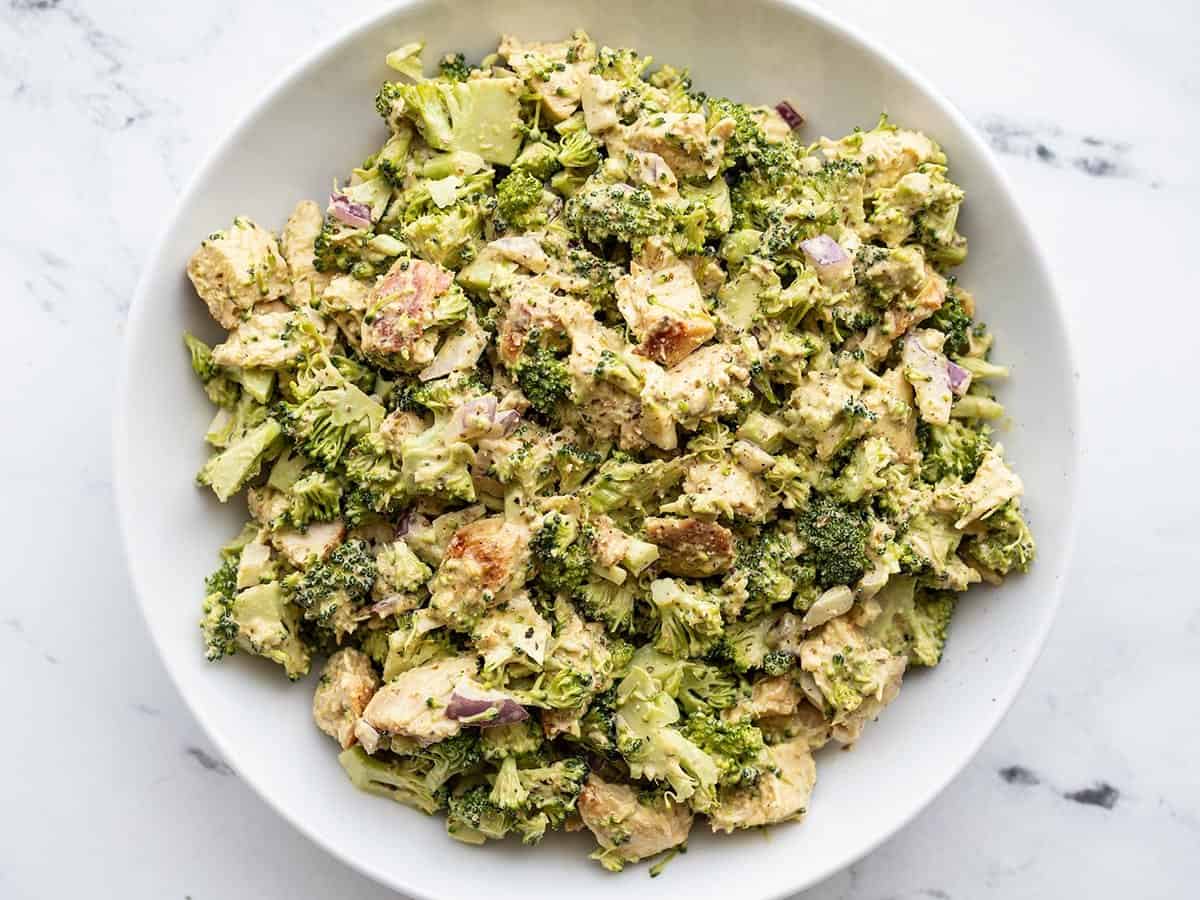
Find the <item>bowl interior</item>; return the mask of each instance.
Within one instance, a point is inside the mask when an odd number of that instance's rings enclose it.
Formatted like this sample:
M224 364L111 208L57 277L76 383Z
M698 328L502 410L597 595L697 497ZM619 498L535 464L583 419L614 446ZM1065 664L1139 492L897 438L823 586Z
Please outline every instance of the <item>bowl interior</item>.
M1057 604L1070 539L1076 474L1076 405L1066 333L1043 263L991 159L957 113L893 61L816 12L785 3L704 0L653 5L627 0L509 1L412 2L354 30L291 72L222 143L187 192L145 271L132 311L116 429L117 492L131 567L149 627L182 694L230 763L293 824L349 863L399 889L418 896L514 898L553 892L566 882L577 899L651 890L643 873L612 877L585 858L590 843L581 836L557 836L534 850L509 843L474 850L446 839L441 820L353 791L336 762L334 745L310 724L311 685L288 685L275 669L241 658L210 666L203 658L197 623L203 577L214 567L216 547L237 532L246 514L240 500L223 507L191 480L206 455L201 435L212 412L190 372L179 336L186 328L212 340L219 334L184 276L184 265L201 238L240 213L277 228L298 199L323 197L331 182L379 146L385 133L372 105L388 49L413 39L428 41L428 60L460 48L476 59L493 50L502 32L550 40L582 26L604 45L637 47L657 60L690 67L697 88L749 102L772 103L787 97L807 117L806 139L872 125L880 112L934 135L949 155L952 177L968 191L960 227L972 242L970 260L958 273L997 335L996 358L1012 366L1013 378L1001 393L1015 421L1000 437L1023 480L1041 558L1031 574L996 589L975 589L960 607L944 662L936 671L907 677L902 694L853 751L820 753L817 788L806 824L717 839L695 829L689 854L667 870L670 891L702 896L736 866L744 898L776 896L804 887L860 856L911 818L960 770L998 721L1034 660Z

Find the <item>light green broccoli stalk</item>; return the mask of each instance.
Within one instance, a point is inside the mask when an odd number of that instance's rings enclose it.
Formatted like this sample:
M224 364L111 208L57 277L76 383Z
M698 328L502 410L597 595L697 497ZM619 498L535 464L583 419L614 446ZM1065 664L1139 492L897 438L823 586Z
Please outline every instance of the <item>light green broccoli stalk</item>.
M721 773L716 761L673 726L679 721L680 715L674 700L663 689L661 683L644 669L634 666L618 686L616 720L618 750L627 763L633 777L667 782L676 801L689 801L694 808L702 810L712 807Z
M279 582L270 582L236 591L236 563L229 559L206 583L207 595L204 602L201 626L205 639L208 660L213 661L240 651L265 658L282 666L290 680L296 680L309 673L310 651L300 635L300 611L288 602Z
M197 483L211 486L218 499L223 503L236 493L258 474L264 461L279 446L277 442L282 432L280 425L275 419L267 419L210 459L197 474Z
M427 787L425 768L420 760L413 758L387 759L368 755L361 746L354 746L340 754L338 759L354 786L363 791L385 797L412 807L431 815L443 807L445 799L436 791L432 791Z
M867 628L867 632L896 656L907 656L910 665L925 666L936 666L941 659L951 618L954 613L954 595L947 591L933 591L917 587L915 579L901 576L891 579L874 599L880 606L880 614Z

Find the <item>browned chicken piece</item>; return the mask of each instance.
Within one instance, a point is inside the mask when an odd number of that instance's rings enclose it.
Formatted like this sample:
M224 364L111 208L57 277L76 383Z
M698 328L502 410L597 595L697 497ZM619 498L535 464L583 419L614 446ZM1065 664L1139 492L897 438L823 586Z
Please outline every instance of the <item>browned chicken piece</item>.
M435 301L451 287L453 274L440 266L420 260L402 258L396 262L372 289L367 300L368 312L361 330L361 345L365 353L398 361L401 368L420 368L432 360L436 346L436 335L427 335L425 330L434 324Z
M599 860L610 870L620 870L626 862L635 862L676 846L686 841L693 821L693 814L686 804L670 802L664 798L644 799L628 784L609 784L592 773L586 782L577 802L580 817L605 852Z
M647 518L644 524L648 540L659 547L659 567L668 573L684 577L703 578L727 571L732 567L735 556L733 534L729 529L715 522L708 522L693 518L655 518Z
M504 588L518 589L523 582L528 553L529 530L523 525L507 521L502 517L490 517L473 522L458 529L447 547L440 566L430 585L431 594L430 609L439 620L456 628L470 627L481 617Z
M408 670L383 686L373 695L355 726L354 735L368 753L373 753L393 738L425 745L452 737L461 730L460 722L446 716L445 711L456 686L462 679L472 677L479 666L475 657L454 657Z
M235 219L231 227L210 235L190 259L187 268L187 274L215 320L226 329L234 329L246 312L259 303L289 296L291 287L287 263L281 254L275 236L248 219L240 217Z
M330 657L323 671L313 698L313 717L318 727L337 741L344 750L355 744L354 730L356 723L381 683L372 665L370 658L357 649L347 648L336 652Z
M744 788L722 798L716 809L707 812L714 832L768 825L801 818L805 814L816 778L815 764L806 740L796 740L769 748L768 752L776 768L776 773L763 775L753 787Z

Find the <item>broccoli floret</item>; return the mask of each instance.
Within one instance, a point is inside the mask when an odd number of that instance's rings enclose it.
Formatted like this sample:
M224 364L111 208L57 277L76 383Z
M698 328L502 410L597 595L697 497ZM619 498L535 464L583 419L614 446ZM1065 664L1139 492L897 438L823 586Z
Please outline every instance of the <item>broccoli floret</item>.
M329 468L334 467L353 438L368 431L377 431L384 418L384 407L351 383L340 386L318 391L307 399L297 404L284 403L280 405L283 430L307 457Z
M376 579L378 569L367 542L355 539L347 541L336 548L325 561L312 563L303 573L293 591L292 600L304 611L307 617L321 624L332 622L335 616L345 615L347 608L361 603L368 597Z
M653 647L664 653L679 658L703 656L717 642L723 630L723 622L719 600L699 586L675 579L657 579L651 584L650 598L659 618L659 628Z
M670 784L677 801L690 801L693 807L702 811L713 804L721 772L715 761L680 731L672 727L680 718L678 707L655 676L638 666L634 666L617 688L617 726L618 750L625 759L633 777L665 781Z
M538 179L525 170L515 170L499 182L496 189L496 212L505 223L526 230L540 227L546 224L547 218L543 203L543 185Z
M483 755L478 734L474 731L465 731L457 735L423 747L414 753L413 757L426 765L425 784L428 789L435 792L448 782L453 777L470 772L479 767L483 759Z
M211 486L218 499L223 503L240 490L246 483L257 475L263 462L276 447L281 431L280 424L274 419L267 419L211 458L201 469L196 477L198 484Z
M196 375L206 384L217 374L218 366L213 362L211 347L189 333L184 333L184 339L185 345L189 352L192 368Z
M575 758L561 760L550 765L525 769L520 768L515 757L509 756L503 761L488 798L491 805L509 812L513 817L513 826L521 835L524 843L536 843L544 834L548 827L560 828L567 816L574 811L577 799L589 769L583 760Z
M225 560L220 568L205 580L206 593L201 624L206 646L206 656L209 661L215 661L236 652L236 641L238 634L238 626L232 615L233 600L236 590L238 562L236 556Z
M520 149L521 137L517 127L521 117L519 83L516 78L486 78L466 80L430 80L412 84L387 83L382 87L376 99L376 108L394 129L401 119L412 121L430 147L443 151L464 150L476 153L489 162L510 166Z
M770 766L761 731L748 721L730 723L708 714L700 713L688 717L682 729L684 735L715 760L720 771L720 785L728 787L755 785L764 770Z
M592 542L592 530L586 526L581 527L573 518L553 511L546 516L530 541L530 549L537 574L537 583L551 593L575 594L582 586L590 573L593 561Z
M630 632L633 628L637 591L628 581L619 585L599 577L591 577L576 590L576 596L590 618L603 622L610 632L618 634Z
M972 427L958 420L951 420L947 425L932 425L923 421L919 422L917 428L918 443L922 452L921 477L925 482L936 483L946 478L956 478L966 482L972 479L990 444L985 430Z
M561 445L555 452L554 465L559 477L559 488L562 493L572 493L580 487L592 471L602 463L603 457L599 452L582 447L574 443Z
M416 495L441 495L448 499L473 503L476 495L470 467L474 460L474 450L457 436L449 437L445 425L433 427L403 442L401 449L403 488L406 493Z
M451 642L447 632L443 629L432 631L423 631L417 627L413 615L401 618L400 627L388 634L388 648L383 667L384 681L391 681L405 672L436 661L456 657L460 653Z
M746 612L751 616L764 613L774 606L790 602L797 591L813 583L814 573L811 566L803 565L797 558L796 550L786 535L777 529L764 528L747 537L738 538L735 572L745 576Z
M602 464L596 475L585 490L586 499L595 512L610 513L627 508L639 513L645 513L647 503L651 498L665 493L673 487L683 478L684 470L678 459L653 461L641 464L622 456L615 456Z
M972 560L1000 575L1006 575L1013 571L1028 572L1036 553L1035 541L1015 502L1010 502L983 521L987 529L984 534L972 538L964 544L964 553Z
M460 53L446 54L439 63L439 74L446 79L457 81L466 81L473 67L466 62L464 54Z
M866 543L868 524L861 513L839 505L828 497L814 494L808 506L797 518L800 534L808 545L807 555L815 570L816 582L822 588L853 583L862 575L867 564Z
M271 582L236 591L236 563L229 559L206 583L208 593L204 602L201 626L205 638L207 659L213 661L240 651L263 657L283 666L289 679L295 681L308 673L311 651L301 638L298 609L288 603L279 582Z
M312 522L330 521L339 515L342 492L342 485L337 479L321 471L313 471L297 480L289 489L289 504L286 516L289 522L295 527L302 528Z
M513 816L490 801L491 790L485 783L470 787L461 793L453 794L448 798L446 827L448 836L469 844L483 844L487 839L499 840L506 836L514 827Z
M443 807L444 800L438 791L432 791L427 787L424 768L421 760L414 758L401 758L393 760L368 755L360 746L355 746L340 754L338 759L351 781L358 789L394 800L413 807L431 815Z
M586 129L579 129L568 134L562 139L557 159L562 166L569 169L579 169L590 168L596 165L600 159L598 143Z
M404 227L403 234L415 253L425 259L451 269L456 269L471 261L475 256L475 247L483 232L483 216L478 206L468 203L459 203L444 211L431 213L421 216ZM444 307L447 300L458 303L458 315L451 320L443 316L438 324L447 324L451 321L461 320L467 308L467 301L459 291L445 296L438 303Z
M405 541L397 540L380 550L376 557L377 577L376 593L395 594L404 594L420 590L432 576L432 570L416 556Z
M916 587L914 579L907 577L894 577L876 597L881 609L879 616L868 626L868 632L893 654L907 657L910 665L934 666L940 661L956 599L953 593L945 591L933 591Z
M542 182L552 177L561 167L558 158L558 147L548 142L530 140L525 146L513 164L513 169L525 172Z
M532 757L540 751L544 743L541 727L534 718L513 724L491 727L481 730L481 750L485 758L492 761L500 761L509 757L515 757L520 760Z
M777 613L730 625L711 654L711 658L742 673L761 668L769 674L781 674L794 664L794 656L773 648L769 638L772 631L779 622L781 614ZM779 670L769 672L769 668Z
M696 659L676 659L647 645L637 649L630 662L630 667L643 669L654 676L668 695L679 703L688 715L702 713L711 715L734 704L737 698L738 684L736 678L714 665Z
M966 310L959 295L952 290L939 309L923 323L924 327L935 329L947 335L942 351L948 355L961 355L968 352L970 345L970 335L973 324L973 320Z
M664 211L654 203L651 194L644 188L634 188L626 184L599 182L594 184L589 183L571 196L566 206L566 219L568 224L594 242L599 243L610 237L630 244L651 235L663 233L667 227L667 217Z
M544 415L552 415L560 402L570 398L570 378L565 361L551 350L540 346L531 351L527 348L515 369L515 376L518 384L533 408Z

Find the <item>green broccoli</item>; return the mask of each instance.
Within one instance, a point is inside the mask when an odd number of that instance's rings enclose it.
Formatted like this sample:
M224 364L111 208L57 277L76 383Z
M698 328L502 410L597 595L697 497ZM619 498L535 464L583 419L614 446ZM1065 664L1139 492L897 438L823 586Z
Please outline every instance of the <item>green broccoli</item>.
M350 618L352 609L366 601L377 577L377 568L368 543L354 538L336 547L326 560L314 562L297 578L292 594L292 601L304 611L306 617L323 626L327 625L336 632L353 630L355 623Z
M566 223L598 244L608 238L615 238L623 242L632 243L651 235L663 233L667 225L667 216L645 188L635 188L623 183L611 183L591 180L571 196L566 204Z
M530 351L528 342L526 348L515 369L515 376L518 384L533 408L544 415L554 414L560 402L568 400L571 394L570 377L565 360L550 349L538 346Z
M268 659L282 666L290 680L297 680L308 673L311 651L300 635L299 612L286 598L279 582L270 582L236 591L236 564L230 559L206 581L207 595L204 601L201 628L205 638L207 659L213 661L240 651Z
M219 368L213 361L211 347L189 333L184 333L184 343L189 352L192 368L196 375L206 384L217 374Z
M238 626L232 615L233 600L236 591L238 560L235 555L224 561L221 567L205 579L206 594L203 606L204 615L201 625L204 634L207 660L215 661L236 652L236 641L238 634Z
M636 588L627 581L619 585L600 577L591 577L582 583L574 593L589 617L603 622L610 632L618 634L627 634L633 630L637 592Z
M391 681L405 672L436 661L457 656L459 652L452 643L446 630L424 631L416 627L413 614L400 617L400 626L388 635L387 643L388 647L383 666L384 681Z
M986 429L971 426L959 420L951 420L946 426L932 425L923 421L919 422L917 428L918 443L922 453L921 478L928 483L936 483L946 478L957 479L967 482L971 480L990 445Z
M942 351L948 355L962 355L968 352L970 345L970 335L974 322L967 312L959 294L952 289L945 300L936 312L923 323L923 327L935 329L947 335Z
M280 417L284 433L288 435L305 456L329 468L336 465L353 438L368 431L377 431L383 419L385 411L382 405L353 385L348 383L341 386L321 390L297 404L280 403Z
M569 133L562 139L557 159L562 166L569 169L584 169L594 167L600 160L599 147L596 141L586 129L580 129Z
M278 446L278 439L282 432L280 424L274 419L269 418L209 459L196 476L198 484L211 486L218 499L223 503L236 493L258 474L262 464Z
M293 482L289 490L289 504L286 514L287 520L295 527L302 528L312 522L330 521L340 514L340 503L343 490L340 482L335 478L321 471L313 471Z
M538 228L546 224L547 218L543 203L543 183L525 170L514 170L498 183L496 190L496 213L502 221L512 226L527 230Z
M417 591L424 587L432 576L432 570L416 556L404 540L398 540L380 549L376 556L377 578L376 593L381 591L387 594L405 594Z
M756 784L764 770L771 766L761 731L748 721L731 723L706 713L697 713L687 718L682 729L683 734L712 758L720 770L719 783L724 787L748 786Z
M573 518L553 511L545 517L530 541L530 547L537 583L548 592L574 595L582 586L590 573L593 561L592 542L592 529L586 525L582 526Z
M540 724L535 719L531 718L524 721L508 725L497 726L481 729L481 752L488 761L501 761L509 757L516 757L519 761L535 757L542 749L545 742Z
M917 587L914 579L907 577L893 577L876 597L881 609L879 616L868 626L868 632L893 654L907 656L910 665L935 666L940 661L956 599L954 593L943 591L932 591Z
M984 534L973 537L965 542L963 552L970 559L997 574L1006 575L1013 571L1028 572L1036 553L1035 542L1016 502L1011 500L999 510L984 520L987 529Z
M473 67L466 62L464 54L460 53L454 53L445 55L439 63L439 74L448 80L461 81L467 81Z
M814 495L807 508L798 515L797 523L801 537L808 543L807 557L813 565L818 586L826 588L841 584L851 584L861 577L867 565L866 548L868 525L862 513L842 506L826 496Z
M723 622L719 600L700 586L675 579L656 579L651 585L650 598L659 618L659 629L653 645L659 651L678 658L702 656L715 645L723 630Z
M584 494L591 508L597 512L610 513L625 509L644 514L648 502L655 496L665 494L683 478L684 468L678 459L666 460L655 460L645 463L639 463L617 454L603 463L590 483L585 487Z
M734 572L745 576L746 612L752 617L766 612L772 607L790 602L797 592L812 584L815 576L812 566L802 564L797 557L796 549L785 533L777 528L763 528L737 540Z
M413 807L431 815L441 809L445 803L442 792L428 789L422 760L412 758L387 759L381 756L370 756L359 746L354 746L340 754L338 759L351 781L358 789L394 800Z

